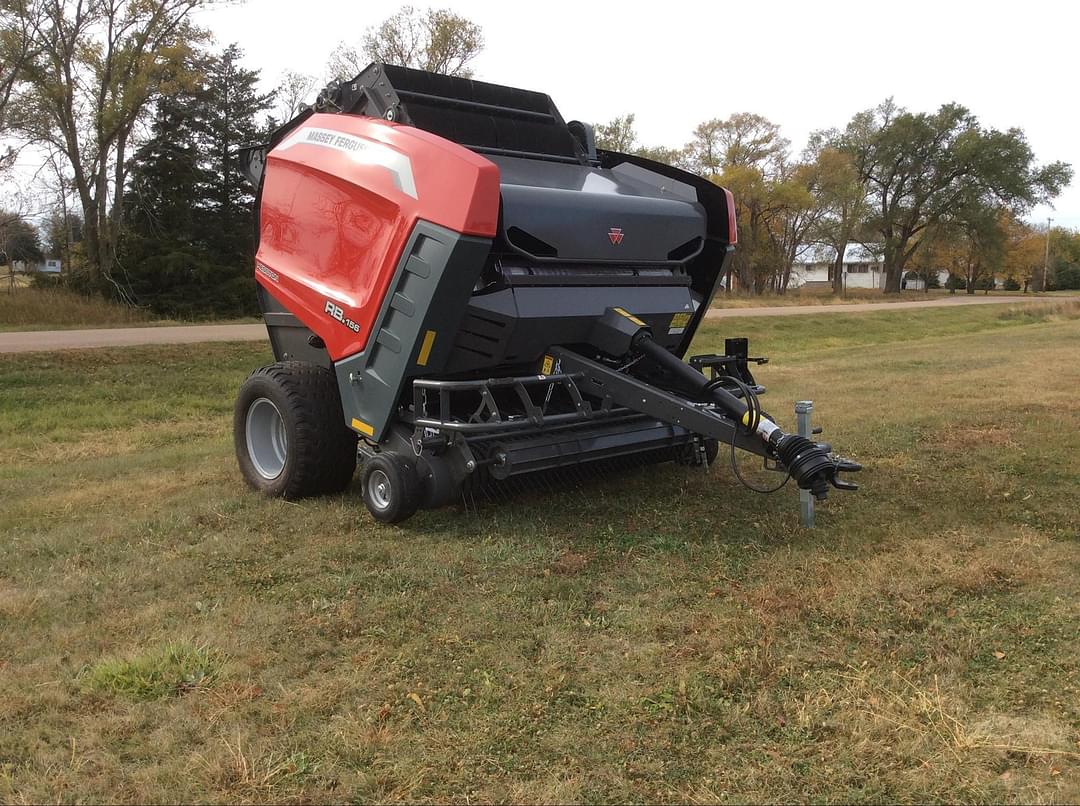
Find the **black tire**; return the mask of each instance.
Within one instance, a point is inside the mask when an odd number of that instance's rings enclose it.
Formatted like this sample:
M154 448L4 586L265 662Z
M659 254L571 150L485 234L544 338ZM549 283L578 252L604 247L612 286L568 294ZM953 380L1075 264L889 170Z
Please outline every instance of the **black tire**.
M357 459L357 435L345 425L336 378L330 370L313 363L281 362L255 370L241 385L234 412L234 445L241 473L251 487L269 496L293 499L340 492L347 487L355 471Z
M422 485L414 463L399 454L388 452L376 454L364 460L362 471L362 493L365 504L373 517L382 523L398 523L411 517L418 509L423 493Z

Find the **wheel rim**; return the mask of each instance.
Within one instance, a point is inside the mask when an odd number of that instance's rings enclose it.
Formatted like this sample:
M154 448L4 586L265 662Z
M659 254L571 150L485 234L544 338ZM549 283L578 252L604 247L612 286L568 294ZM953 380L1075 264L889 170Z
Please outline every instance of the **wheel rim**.
M246 439L248 455L256 472L266 480L273 480L280 476L284 469L287 456L288 440L284 421L279 410L273 402L266 398L258 398L249 407L246 420Z
M391 483L386 473L382 470L376 469L370 475L368 479L368 487L369 499L376 508L381 511L386 509L390 506L391 500Z

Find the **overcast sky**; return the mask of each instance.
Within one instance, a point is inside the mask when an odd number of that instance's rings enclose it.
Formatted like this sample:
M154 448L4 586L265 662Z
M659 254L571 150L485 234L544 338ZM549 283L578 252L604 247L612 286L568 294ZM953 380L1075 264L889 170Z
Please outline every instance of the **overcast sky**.
M1022 3L907 0L889 5L829 0L760 3L668 2L604 4L552 0L530 3L489 0L445 0L432 5L451 8L482 26L487 45L474 65L476 78L549 93L565 118L599 123L633 111L640 140L647 145L682 146L697 122L742 111L759 113L780 124L797 151L813 129L843 126L853 114L891 96L910 110L929 111L950 100L967 105L986 126L1023 128L1040 162L1064 160L1080 170L1080 114L1076 102L1080 72L1080 4L1028 0ZM266 90L274 88L285 69L323 76L327 56L339 41L358 42L366 28L394 13L400 5L360 3L355 0L248 0L199 13L196 22L211 29L223 43L237 42L245 49L247 65L261 70ZM1075 180L1052 208L1039 206L1028 218L1080 229L1080 180ZM22 172L27 179L37 166L26 164Z
M625 112L635 112L640 140L649 145L682 146L698 121L742 111L757 112L780 124L798 150L813 129L843 125L854 112L874 105L890 95L910 110L929 111L950 100L965 104L988 126L1024 128L1039 161L1064 160L1080 168L1080 114L1075 103L1080 87L1080 4L1044 2L969 2L909 0L887 3L818 0L797 2L713 2L591 3L556 0L529 3L500 0L446 0L433 5L452 8L482 26L487 44L474 66L478 79L548 92L566 118L600 123ZM366 27L394 13L399 5L348 0L248 0L242 5L206 11L197 18L224 42L237 41L246 51L248 65L262 69L268 88L285 69L321 74L328 54L339 40L358 41ZM1080 181L1075 181L1052 209L1038 208L1031 218L1080 228Z

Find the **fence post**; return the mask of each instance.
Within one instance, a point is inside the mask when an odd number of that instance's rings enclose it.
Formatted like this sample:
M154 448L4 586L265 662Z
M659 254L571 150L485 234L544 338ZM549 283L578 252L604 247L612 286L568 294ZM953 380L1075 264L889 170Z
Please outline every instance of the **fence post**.
M795 408L798 434L808 439L813 439L813 430L811 421L813 409L813 400L796 401ZM814 507L814 499L810 490L799 489L800 515L802 526L809 528L813 527L815 522Z

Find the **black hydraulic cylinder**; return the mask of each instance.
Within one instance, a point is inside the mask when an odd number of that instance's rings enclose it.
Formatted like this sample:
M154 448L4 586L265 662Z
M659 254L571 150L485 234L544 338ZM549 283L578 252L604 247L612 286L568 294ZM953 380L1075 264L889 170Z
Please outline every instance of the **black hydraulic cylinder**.
M769 420L759 417L753 420L747 403L710 381L701 373L656 343L647 329L643 329L633 338L632 350L650 360L690 394L714 402L737 423L741 423L756 433L782 463L786 466L800 488L811 490L818 499L825 498L830 484L840 489L856 489L855 485L839 479L836 474L840 466L820 446L806 438L795 434L787 434ZM856 463L845 463L845 469L858 470Z
M633 349L653 362L676 380L687 392L696 396L707 397L718 405L736 422L742 422L749 409L747 404L726 390L717 386L710 387L708 379L700 372L683 361L655 342L647 331L641 331L633 344Z

